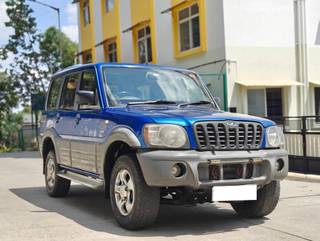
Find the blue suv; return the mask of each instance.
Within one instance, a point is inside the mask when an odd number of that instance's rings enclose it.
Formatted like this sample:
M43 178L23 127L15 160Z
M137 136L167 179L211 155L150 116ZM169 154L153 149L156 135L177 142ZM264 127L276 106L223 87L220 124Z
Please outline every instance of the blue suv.
M103 189L110 200L112 209L117 222L123 227L129 229L140 229L149 226L156 220L160 204L194 204L220 202L229 202L239 215L252 218L259 218L269 214L275 209L279 199L280 186L279 181L285 178L288 172L288 158L287 151L283 149L284 139L282 130L269 120L246 115L223 112L200 78L198 74L189 70L151 65L141 65L98 63L94 64L75 66L55 74L52 78L46 102L46 109L41 119L39 142L40 149L43 159L43 171L48 194L53 197L61 197L67 195L72 181L94 188Z

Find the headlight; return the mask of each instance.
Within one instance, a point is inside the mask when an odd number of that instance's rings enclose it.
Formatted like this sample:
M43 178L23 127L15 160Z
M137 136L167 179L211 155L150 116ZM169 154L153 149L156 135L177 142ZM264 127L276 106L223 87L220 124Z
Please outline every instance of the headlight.
M153 147L158 147L177 148L181 148L186 146L188 142L187 135L183 127L177 125L161 124L149 124L145 126L143 131L144 135L144 139L147 145Z
M267 145L269 147L283 147L285 143L284 136L283 132L281 128L276 126L273 126L266 129Z

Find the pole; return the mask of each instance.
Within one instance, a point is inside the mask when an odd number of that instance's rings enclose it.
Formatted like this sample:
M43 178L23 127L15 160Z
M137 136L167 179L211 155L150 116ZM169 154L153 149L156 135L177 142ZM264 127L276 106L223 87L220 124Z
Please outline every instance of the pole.
M60 14L60 10L61 9L57 8L58 20L59 36L59 45L60 59L62 65L62 36L61 23Z
M62 48L62 37L61 32L62 34L61 28L61 24L60 9L51 5L35 0L27 0L38 4L49 8L57 12L58 20L59 37L59 53L61 64L62 62L62 53L63 55Z

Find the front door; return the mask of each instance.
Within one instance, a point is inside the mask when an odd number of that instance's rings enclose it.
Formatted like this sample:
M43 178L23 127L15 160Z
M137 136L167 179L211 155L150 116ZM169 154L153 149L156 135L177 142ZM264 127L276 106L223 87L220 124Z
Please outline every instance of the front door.
M76 131L75 128L75 123L76 113L74 109L75 105L74 100L75 102L75 95L77 83L79 82L80 77L80 73L75 73L67 76L63 87L60 99L59 108L55 120L55 127L58 137L56 140L56 144L58 149L59 156L59 160L60 164L66 165L68 166L72 166L71 149L71 141L75 136Z
M88 171L88 172L97 173L97 164L96 147L100 141L102 142L104 136L105 126L103 118L101 116L101 111L98 94L97 87L97 82L96 75L94 69L91 69L83 71L81 80L78 89L85 91L93 91L95 94L95 103L90 105L76 105L77 113L75 127L77 138L71 143L72 153L72 159L73 167Z

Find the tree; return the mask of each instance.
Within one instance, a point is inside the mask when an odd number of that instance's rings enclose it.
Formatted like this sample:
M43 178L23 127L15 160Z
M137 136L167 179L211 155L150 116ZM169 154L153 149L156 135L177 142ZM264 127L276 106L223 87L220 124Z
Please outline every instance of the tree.
M25 1L26 0L7 0L6 3L7 10L6 11L9 18L9 21L5 23L6 27L10 27L13 28L14 32L9 38L8 43L2 48L0 52L2 60L6 60L9 54L13 56L13 60L7 69L7 72L14 83L18 83L19 95L24 102L29 102L31 94L39 94L44 92L46 87L47 73L47 69L41 63L41 55L39 49L39 43L41 39L41 34L38 32L35 18L31 15L33 11Z
M53 73L60 69L65 68L74 64L74 57L77 50L77 44L73 42L63 33L54 27L50 27L45 31L43 38L40 43L40 52L42 59L43 64L47 65L50 73ZM61 39L62 51L62 61L60 61L60 41Z
M11 109L17 105L19 97L16 91L17 83L13 81L5 74L0 72L0 149L12 146L13 142L13 133L17 133L18 128L22 121L21 115L18 115L11 112Z

